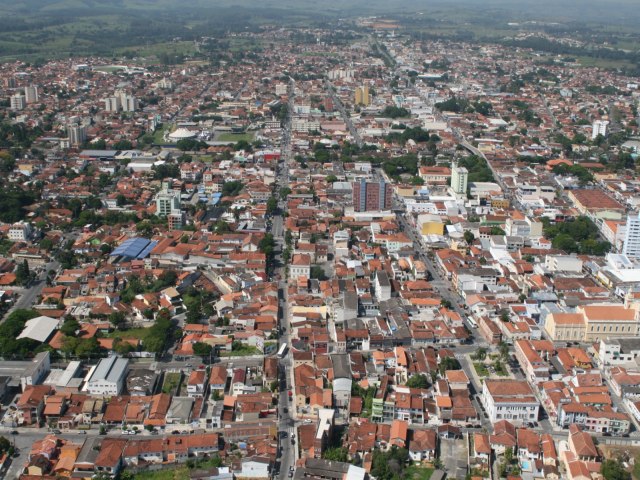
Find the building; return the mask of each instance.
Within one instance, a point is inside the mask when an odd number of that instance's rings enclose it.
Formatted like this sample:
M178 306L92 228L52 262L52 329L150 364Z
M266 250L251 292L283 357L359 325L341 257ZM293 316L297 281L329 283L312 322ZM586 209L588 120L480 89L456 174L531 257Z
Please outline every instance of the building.
M26 99L24 95L19 93L15 94L10 97L10 108L13 110L23 110L26 106Z
M595 140L598 135L606 137L607 133L607 128L609 124L609 121L597 120L592 123L592 131L591 140Z
M523 380L497 380L487 379L483 385L482 396L482 400L490 421L494 423L500 420L507 420L512 423L517 424L521 424L531 422L536 422L538 418L540 405L538 400L528 382Z
M107 396L119 395L123 389L128 371L129 360L114 355L108 358L100 360L97 366L92 368L86 378L85 390L92 395Z
M179 193L169 189L169 182L163 182L161 190L156 196L156 214L160 217L167 217L170 230L171 229L180 229L184 222L184 216L180 206L180 195Z
M308 254L294 254L291 262L289 266L289 272L291 280L294 281L301 277L305 277L306 279L310 279L311 267L311 256Z
M606 366L617 366L629 364L634 364L640 353L640 338L612 338L608 337L600 340L600 347L598 351L598 355L601 365Z
M369 88L366 84L355 88L355 105L369 106L371 102L370 99Z
M451 186L454 193L462 195L467 193L468 183L468 169L454 165L452 169L451 180Z
M352 184L352 190L354 209L357 212L377 211L388 210L392 209L392 200L393 190L391 185L383 181L379 182L367 182L364 178L357 181Z
M610 337L632 338L640 335L640 319L637 311L618 304L598 304L581 306L577 308L575 313L557 312L547 314L544 327L549 338L554 341L565 341L596 342L603 338Z
M33 231L31 225L23 222L19 222L12 225L8 232L8 237L10 241L26 241L30 239L32 235Z
M640 259L640 212L627 215L627 219L622 253L633 259Z
M87 136L86 127L82 125L73 124L68 127L68 133L69 141L70 145L75 146L79 146L85 143Z
M108 112L119 112L121 108L120 98L117 96L111 96L113 97L108 97L103 100L105 104L105 110Z
M135 112L138 108L138 102L136 97L130 94L122 93L120 97L120 100L122 111L127 112Z
M29 104L37 102L39 98L38 94L38 90L37 86L32 85L24 88L25 98L27 104Z

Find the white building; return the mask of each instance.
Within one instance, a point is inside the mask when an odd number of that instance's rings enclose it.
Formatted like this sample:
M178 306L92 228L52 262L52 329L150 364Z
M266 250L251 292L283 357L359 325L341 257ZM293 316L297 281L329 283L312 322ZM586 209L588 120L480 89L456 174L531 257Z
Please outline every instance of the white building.
M26 241L30 239L33 231L31 225L23 222L19 222L12 225L8 232L8 237L10 241Z
M387 273L384 271L377 270L374 281L374 292L376 297L378 301L385 301L391 299L391 285Z
M306 254L295 254L289 266L289 272L291 280L294 281L301 277L305 277L310 280L311 260L310 255Z
M37 86L33 85L29 86L27 86L24 90L26 103L28 104L37 102L39 98L38 94L38 90Z
M24 95L19 93L18 94L12 95L10 98L10 108L13 110L23 110L26 106L26 99Z
M599 135L603 135L601 136L606 137L608 124L609 124L609 121L601 120L597 120L593 122L592 127L592 134L591 139L593 140Z
M575 256L565 255L547 255L545 258L545 267L551 272L569 272L578 273L582 272L583 265L583 261Z
M70 145L77 146L81 145L85 142L87 137L86 130L86 126L80 125L75 124L68 127L68 133L69 141Z
M97 366L92 368L86 378L85 391L92 395L105 396L111 396L118 395L122 392L128 369L129 360L115 355L108 358L100 360Z
M500 420L507 420L515 424L521 424L531 422L535 422L538 420L540 404L531 387L527 381L521 380L493 380L487 379L483 385L482 396L482 401L489 418L490 422L494 423Z
M468 169L454 165L452 169L451 180L451 186L455 194L466 194L468 185Z
M161 190L156 196L156 214L160 217L166 217L174 213L180 213L180 195L172 190L169 190L169 182L163 182Z
M598 357L602 366L620 366L630 364L635 364L637 359L640 354L640 338L611 338L607 337L606 339L601 339L598 353Z
M108 112L116 112L120 111L121 108L120 99L118 96L111 96L113 97L108 97L103 100L105 104L105 110Z
M627 216L627 220L622 253L633 259L640 259L640 213L635 213Z

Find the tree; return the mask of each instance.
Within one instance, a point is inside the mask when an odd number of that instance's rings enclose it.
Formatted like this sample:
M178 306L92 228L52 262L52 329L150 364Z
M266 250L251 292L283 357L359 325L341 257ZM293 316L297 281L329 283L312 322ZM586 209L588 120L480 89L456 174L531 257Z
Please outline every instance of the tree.
M410 388L426 389L429 385L429 381L426 375L421 374L417 374L410 377L406 383L406 386Z
M501 358L506 361L509 357L509 353L510 349L508 344L504 342L501 342L498 346Z
M325 179L327 183L333 183L337 181L338 181L338 177L332 174L330 175L328 175Z
M118 312L113 312L108 316L109 321L114 327L118 329L122 329L124 326L126 322L126 317L124 313L125 312L116 311Z
M61 332L66 336L74 336L80 328L80 324L72 317L67 317L64 322L60 329Z
M196 150L199 146L200 144L201 143L194 139L186 138L187 139L182 139L177 141L176 145L179 150L184 151L191 151Z
M326 460L340 462L348 462L348 452L346 448L342 447L335 447L333 448L329 448L325 450L322 454L322 458Z
M266 204L266 214L271 215L275 213L278 207L278 202L276 198L272 196L268 200Z
M440 374L443 375L448 370L460 370L461 368L460 362L456 358L452 357L445 357L441 359L439 367Z
M482 347L480 347L472 354L472 358L478 360L482 361L486 359L487 353L487 352L486 348Z
M606 480L631 480L631 474L624 469L621 462L615 459L607 459L601 464L601 468L600 472Z
M281 189L280 187L279 194L280 198L284 200L292 193L292 190L288 187L282 187Z
M194 354L203 358L203 359L208 358L209 358L212 352L212 346L206 343L201 342L197 342L193 344L193 350Z
M321 266L317 265L313 265L311 266L310 275L312 279L315 279L322 281L327 280L327 276L325 271Z
M31 275L28 263L26 259L20 264L19 264L15 272L16 278L16 283L23 286L29 283L31 279Z
M2 436L0 438L0 454L3 454L7 452L12 448L11 443L6 437Z
M470 231L469 230L465 230L463 235L465 242L469 245L471 245L475 239L475 238L474 234Z
M116 150L131 150L133 147L132 142L128 140L121 140L113 144L113 149Z

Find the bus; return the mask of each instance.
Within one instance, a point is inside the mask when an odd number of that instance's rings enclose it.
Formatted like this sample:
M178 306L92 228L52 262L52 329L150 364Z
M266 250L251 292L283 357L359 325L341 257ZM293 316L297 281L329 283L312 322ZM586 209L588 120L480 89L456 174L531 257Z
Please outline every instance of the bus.
M286 355L287 349L287 345L288 344L285 343L281 344L279 349L277 353L278 358L282 359Z

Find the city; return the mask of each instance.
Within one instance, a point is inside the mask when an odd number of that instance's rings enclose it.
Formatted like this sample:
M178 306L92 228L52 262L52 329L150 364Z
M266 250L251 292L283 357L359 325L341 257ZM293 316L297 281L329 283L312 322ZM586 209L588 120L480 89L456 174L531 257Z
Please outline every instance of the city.
M224 33L226 43L204 36L193 44L198 51L216 51L215 62L187 56L172 64L157 57L66 56L41 62L15 60L0 62L0 476L13 480L75 478L252 480L256 479L421 480L450 478L569 479L640 479L640 183L638 179L640 79L621 68L587 65L571 55L523 45L531 36L520 32L512 45L417 36L398 17L360 15L333 27L266 25L250 31ZM546 42L567 42L545 32Z

